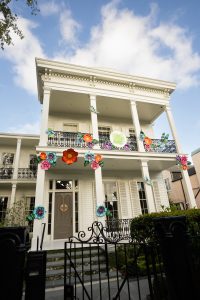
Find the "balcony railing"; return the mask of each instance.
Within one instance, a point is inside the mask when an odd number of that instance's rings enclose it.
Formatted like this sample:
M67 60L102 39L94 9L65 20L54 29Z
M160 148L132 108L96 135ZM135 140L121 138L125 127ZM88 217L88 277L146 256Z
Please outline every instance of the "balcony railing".
M12 179L13 175L14 168L13 167L9 167L5 166L4 167L0 167L0 179Z
M70 132L68 132L54 131L54 137L48 137L48 145L51 146L65 147L80 148L89 148L87 144L87 143L82 140L80 140L78 133ZM136 138L134 137L128 137L127 140L127 144L123 147L119 148L112 145L108 138L108 136L103 136L102 134L99 138L99 144L101 149L110 150L114 150L133 151L137 151L137 145Z
M18 179L35 179L37 175L37 168L36 170L32 170L28 168L19 168L18 171ZM14 168L8 167L1 167L0 170L0 179L13 179Z
M115 237L117 238L130 240L131 239L131 235L130 231L131 221L134 219L109 219L111 220L106 220L105 223L106 233L108 237Z
M150 152L163 153L175 153L177 152L174 140L168 140L167 142L163 143L164 142L160 139L152 139L152 143L150 147L145 147L145 144L144 147L146 152Z
M18 179L35 179L37 176L37 169L33 171L28 168L19 168L18 171Z

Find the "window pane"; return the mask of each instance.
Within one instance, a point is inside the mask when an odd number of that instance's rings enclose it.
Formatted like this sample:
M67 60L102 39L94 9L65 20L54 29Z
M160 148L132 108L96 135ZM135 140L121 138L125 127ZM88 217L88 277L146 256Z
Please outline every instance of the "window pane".
M117 187L116 182L104 182L104 186L105 200L105 207L109 209L112 215L112 216L107 217L107 220L113 219L117 219L118 217L118 204L117 202L118 198L117 191Z
M143 182L139 182L137 183L138 187L138 191L140 202L140 203L142 214L144 214L148 213L148 211L146 197L145 191L144 184Z
M51 179L49 182L49 189L51 190L53 187L53 181Z
M35 207L35 197L26 197L26 214L27 216L31 214L33 211ZM33 230L33 222L31 222L33 221L29 222L29 231L32 232Z
M0 197L0 223L4 221L6 214L8 199L8 197Z
M63 181L57 180L56 183L56 189L64 189L71 190L72 188L72 181Z

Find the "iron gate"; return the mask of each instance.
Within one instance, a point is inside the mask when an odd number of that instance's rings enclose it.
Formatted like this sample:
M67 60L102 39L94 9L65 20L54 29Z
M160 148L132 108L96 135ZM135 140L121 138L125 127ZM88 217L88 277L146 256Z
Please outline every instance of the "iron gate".
M166 283L164 272L159 249L157 245L142 244L136 243L126 236L126 241L120 231L113 231L103 227L102 223L96 221L88 229L88 234L82 231L78 233L77 237L72 237L65 243L64 280L64 299L80 299L95 300L100 299L143 300L151 299L156 300L165 299L166 289L165 283Z

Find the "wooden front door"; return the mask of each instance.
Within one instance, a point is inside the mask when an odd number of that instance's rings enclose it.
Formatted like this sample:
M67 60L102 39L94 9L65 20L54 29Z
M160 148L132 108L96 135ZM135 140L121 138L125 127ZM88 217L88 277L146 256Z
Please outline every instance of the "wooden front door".
M54 223L54 239L65 239L73 235L73 193L55 193L55 202Z

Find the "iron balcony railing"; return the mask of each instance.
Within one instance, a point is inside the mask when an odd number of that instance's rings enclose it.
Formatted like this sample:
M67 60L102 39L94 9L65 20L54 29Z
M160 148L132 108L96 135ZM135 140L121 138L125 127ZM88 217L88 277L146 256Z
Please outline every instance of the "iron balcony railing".
M117 236L121 237L119 238L121 239L125 239L130 240L131 238L130 229L131 221L134 219L109 219L105 221L105 223L106 233L108 237Z
M48 145L51 146L65 147L80 148L89 148L86 142L81 139L80 138L79 134L74 132L70 132L54 131L54 137L48 137ZM127 137L127 144L123 147L117 147L113 146L109 140L108 136L100 135L99 138L99 144L101 149L110 150L118 150L133 151L137 151L137 144L135 136Z
M160 139L151 139L152 141L152 143L150 147L145 147L145 143L144 145L145 151L148 152L165 153L177 153L175 142L174 140L168 140L167 142L163 143L164 142Z
M32 170L28 168L19 168L18 171L18 179L35 179L37 175L37 168L36 168ZM0 167L0 179L13 179L14 168L8 167Z

